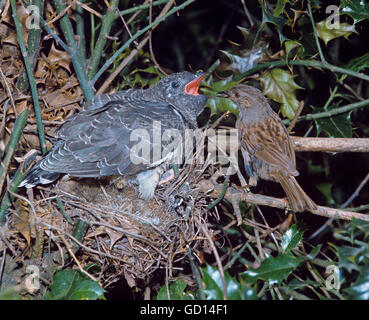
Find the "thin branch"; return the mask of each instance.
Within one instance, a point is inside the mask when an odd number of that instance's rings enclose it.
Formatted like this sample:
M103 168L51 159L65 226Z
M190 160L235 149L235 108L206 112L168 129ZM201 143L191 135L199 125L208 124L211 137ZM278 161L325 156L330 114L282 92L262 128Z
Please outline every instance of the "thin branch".
M11 105L16 116L18 116L14 101L14 100L11 89L10 88L7 80L1 69L0 68L0 72L1 78L2 78L6 88L7 94L9 98ZM4 119L2 123L2 125L5 124L6 116L6 115L8 108L4 107L3 109L4 115ZM0 138L2 138L2 135L0 135ZM1 133L2 129L0 132Z
M272 197L259 194L254 194L250 192L241 192L229 187L224 197L227 201L232 201L232 197L238 197L240 201L244 201L251 204L267 206L282 209L289 209L287 200ZM348 220L352 220L353 218L365 221L369 221L369 215L343 210L321 206L317 206L317 210L311 210L310 212L317 215L326 217L331 218ZM222 190L222 185L214 185L210 180L206 180L201 183L200 188L203 192L212 189L213 189L212 193L208 195L217 198L221 194Z
M164 74L164 75L168 75L161 67L157 61L153 50L152 43L152 33L154 29L155 28L152 28L149 33L149 48L151 57L154 63L160 72ZM153 23L152 22L152 0L148 0L150 1L149 14L149 24ZM175 0L169 0L166 6L169 8L172 6Z
M298 122L306 120L311 120L329 117L340 114L344 113L363 107L369 106L369 99L368 99L361 101L344 106L333 109L328 111L317 113L309 114L301 117L296 121Z
M223 268L219 254L216 247L209 234L204 224L195 216L194 217L196 223L200 228L204 234L208 241L213 251L217 263L221 278L223 287L223 296L224 300L227 300L227 293L226 288L225 277Z
M369 76L362 73L353 71L354 70L347 69L333 65L326 62L322 62L313 60L287 60L289 61L283 60L279 60L277 61L273 61L260 64L250 69L243 73L234 76L234 81L240 81L246 77L250 75L258 72L265 69L277 67L290 66L295 66L293 65L301 66L317 68L327 69L332 72L336 72L348 75L364 80L369 81Z
M93 87L89 85L85 67L88 63L86 61L82 61L82 59L79 53L79 49L76 42L74 33L73 32L73 28L69 16L65 14L60 20L60 25L68 45L72 51L71 59L75 70L76 75L78 79L82 90L85 97L86 102L92 101L94 97ZM61 0L53 0L58 14L62 13L65 9L65 5L63 5Z
M18 17L16 4L15 0L11 0L12 14L15 23L18 43L21 51L26 69L27 74L30 85L34 107L34 108L39 136L41 149L44 154L47 152L46 145L44 129L42 122L41 113L38 96L36 83L32 73L32 69L30 63L28 53L25 44L22 32L22 26L20 22Z
M112 72L99 89L96 94L102 94L110 84L121 72L131 61L144 46L145 46L149 39L149 36L146 36L138 45L135 49L132 50L128 57L126 57L114 71L113 74Z
M346 208L359 194L362 189L369 180L369 172L359 185L352 195L339 207L343 208Z
M24 128L25 127L28 115L28 111L26 108L19 116L16 121L11 135L5 151L5 155L3 159L0 164L0 195L1 193L2 187L5 181L5 179L8 167L13 157L14 153L17 148L18 144Z
M125 15L136 12L136 11L140 11L140 10L149 8L150 4L142 4L142 5L131 7L133 8L126 9L120 12L120 13L122 16ZM151 4L154 6L157 6L168 2L170 0L157 0L159 1L155 1Z
M108 59L90 82L90 85L93 86L100 77L109 67L116 59L122 52L128 48L130 44L143 34L164 20L171 15L183 9L187 6L194 2L196 0L188 0L183 3L171 9L168 13L161 17L155 20L155 21L136 33L132 38L131 38L121 47Z
M241 4L242 2L243 9L248 20L250 24L250 27L253 27L254 25L254 23L252 19L248 9L246 5L245 0L241 0Z
M311 5L311 1L309 0L307 2L308 14L312 25L313 31L314 36L318 51L322 62L325 63L326 61L323 54L320 44L319 39L316 28L312 13Z
M107 39L106 36L109 35L113 23L118 16L117 11L119 0L112 0L107 10L107 11L102 20L102 24L98 39L95 46L91 56L88 73L88 79L91 79L96 73Z
M83 63L87 61L86 58L86 48L85 31L85 27L83 15L84 13L83 9L84 7L83 3L81 3L85 0L81 0L76 2L76 30L78 37L78 42L79 54L81 58Z
M288 132L290 133L294 127L303 109L304 105L304 101L301 101L299 105L299 107L294 117L291 121L287 129Z
M295 151L302 151L325 152L329 152L333 153L340 152L369 152L369 138L337 138L303 137L291 136L293 143Z
M28 35L27 44L28 44L27 49L30 56L29 58L32 71L35 68L38 54L41 35L41 30L38 26L37 28L31 28ZM28 80L27 73L23 66L16 85L18 89L22 92L26 92L29 88L29 84ZM39 12L42 17L44 9L44 0L33 0L32 5L37 7Z

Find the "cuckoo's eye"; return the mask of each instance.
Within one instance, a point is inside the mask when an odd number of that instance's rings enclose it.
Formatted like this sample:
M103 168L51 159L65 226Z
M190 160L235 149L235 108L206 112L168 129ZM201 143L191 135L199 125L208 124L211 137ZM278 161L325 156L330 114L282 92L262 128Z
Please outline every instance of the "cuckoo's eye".
M180 86L179 82L178 82L175 81L171 83L171 87L174 88L178 88Z

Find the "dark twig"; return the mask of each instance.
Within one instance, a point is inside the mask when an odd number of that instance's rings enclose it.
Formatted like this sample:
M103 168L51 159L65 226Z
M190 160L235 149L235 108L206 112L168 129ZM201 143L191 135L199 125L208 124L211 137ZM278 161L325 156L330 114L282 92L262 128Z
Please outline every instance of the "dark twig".
M299 105L299 107L294 117L291 121L287 129L288 132L290 133L293 129L303 109L304 105L304 101L301 101Z
M342 208L346 208L359 194L362 189L366 184L369 180L369 172L359 185L352 195L339 207Z
M149 48L151 56L151 57L158 70L165 75L167 75L167 74L161 67L157 61L155 57L155 56L152 45L152 33L154 29L155 28L152 28L149 33ZM150 4L149 11L149 24L153 23L152 22L152 0L149 0ZM168 8L170 8L174 2L174 0L170 0L167 4Z

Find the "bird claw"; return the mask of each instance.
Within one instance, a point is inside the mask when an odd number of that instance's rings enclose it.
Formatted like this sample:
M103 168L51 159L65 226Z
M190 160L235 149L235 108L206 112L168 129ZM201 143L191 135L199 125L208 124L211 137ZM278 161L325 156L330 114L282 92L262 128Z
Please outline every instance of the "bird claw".
M243 192L250 192L250 186L248 183L247 185L241 186L234 186L234 188Z

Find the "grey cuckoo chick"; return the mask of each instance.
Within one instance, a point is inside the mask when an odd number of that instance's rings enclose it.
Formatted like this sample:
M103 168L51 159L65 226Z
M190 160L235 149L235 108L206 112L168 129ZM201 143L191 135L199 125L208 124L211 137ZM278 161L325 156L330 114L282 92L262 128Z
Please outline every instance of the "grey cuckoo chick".
M167 76L148 89L131 89L110 95L102 95L98 96L80 112L68 118L56 134L57 141L52 148L26 175L20 186L31 188L39 184L46 184L54 182L62 174L66 174L76 177L99 177L119 175L127 177L135 177L139 187L140 197L144 199L152 198L162 172L178 156L177 152L181 146L173 148L175 136L163 138L155 138L155 130L160 129L159 134L167 130L183 137L186 129L197 129L197 117L202 111L206 102L206 97L197 93L204 74L198 75L188 72L182 72ZM158 152L159 147L159 157L154 158L153 153Z

